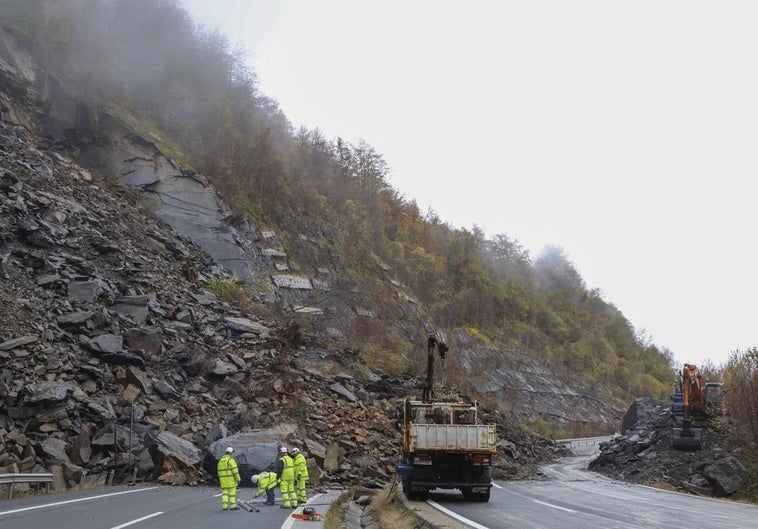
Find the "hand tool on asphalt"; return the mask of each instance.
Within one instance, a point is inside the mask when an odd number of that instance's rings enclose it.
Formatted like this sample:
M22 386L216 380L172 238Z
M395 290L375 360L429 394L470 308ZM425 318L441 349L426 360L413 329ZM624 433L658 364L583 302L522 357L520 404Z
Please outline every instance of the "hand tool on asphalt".
M323 518L323 514L316 512L314 508L310 507L304 507L302 513L293 513L291 516L296 519L302 520L313 521L321 521Z
M248 512L257 512L257 513L261 512L260 509L254 506L251 501L243 501L241 500L237 502L239 506L246 510Z

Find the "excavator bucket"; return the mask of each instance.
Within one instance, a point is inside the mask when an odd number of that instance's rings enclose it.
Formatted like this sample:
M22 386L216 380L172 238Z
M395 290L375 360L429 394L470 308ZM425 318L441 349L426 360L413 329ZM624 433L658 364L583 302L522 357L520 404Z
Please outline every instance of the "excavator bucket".
M698 450L703 448L703 429L695 427L685 427L683 428L672 428L672 447L676 449L694 449Z

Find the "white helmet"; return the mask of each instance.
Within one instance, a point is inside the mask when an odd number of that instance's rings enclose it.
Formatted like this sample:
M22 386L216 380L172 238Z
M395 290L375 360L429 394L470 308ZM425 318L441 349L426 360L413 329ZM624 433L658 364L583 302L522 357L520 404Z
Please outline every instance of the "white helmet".
M292 455L293 454L296 454L300 452L300 450L296 447L291 450Z
M281 454L282 453L287 453L288 451L288 450L286 446L281 446L279 450Z
M227 447L225 451L227 453L233 453L234 451L235 450L231 447Z
M257 484L259 479L257 475L253 475L251 478L251 480L253 484Z

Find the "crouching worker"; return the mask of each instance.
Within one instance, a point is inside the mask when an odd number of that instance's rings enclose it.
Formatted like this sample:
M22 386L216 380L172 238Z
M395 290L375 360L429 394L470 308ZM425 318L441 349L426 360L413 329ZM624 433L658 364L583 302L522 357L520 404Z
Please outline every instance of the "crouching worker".
M267 497L264 505L275 505L275 489L278 484L277 476L275 472L264 471L256 475L253 475L251 479L253 484L257 485L257 492L254 497L259 497L265 492Z

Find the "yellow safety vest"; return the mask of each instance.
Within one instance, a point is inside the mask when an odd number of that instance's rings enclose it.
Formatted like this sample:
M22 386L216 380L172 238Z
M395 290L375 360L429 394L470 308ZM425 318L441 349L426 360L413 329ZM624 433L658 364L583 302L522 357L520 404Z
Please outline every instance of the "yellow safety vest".
M281 481L294 481L295 477L294 461L289 455L285 455L280 458L284 464L281 476Z
M230 455L226 454L218 461L217 470L218 476L221 488L235 488L238 484L240 480L240 477L236 461Z
M277 477L275 472L263 472L258 475L257 490L257 494L260 495L267 490L274 488L277 484Z
M298 479L303 479L308 480L309 476L307 464L307 461L304 455L300 451L294 458L295 473Z

